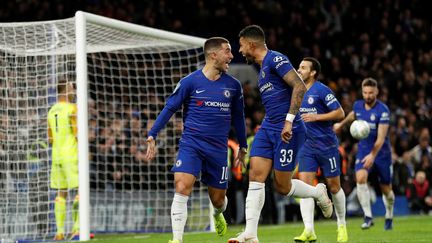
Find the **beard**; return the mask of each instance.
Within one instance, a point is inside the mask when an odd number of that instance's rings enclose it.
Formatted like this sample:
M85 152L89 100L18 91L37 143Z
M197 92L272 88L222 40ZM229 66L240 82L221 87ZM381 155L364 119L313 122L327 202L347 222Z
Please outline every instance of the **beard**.
M249 55L245 55L246 64L250 65L255 63L255 58Z
M364 99L365 103L369 105L371 105L375 103L376 99L374 98L367 98L369 99Z

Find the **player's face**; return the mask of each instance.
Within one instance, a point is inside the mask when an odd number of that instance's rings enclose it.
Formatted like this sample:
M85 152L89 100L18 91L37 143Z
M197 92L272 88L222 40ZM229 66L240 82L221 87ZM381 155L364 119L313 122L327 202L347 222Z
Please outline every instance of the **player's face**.
M299 66L298 70L298 74L299 72L301 78L302 78L304 82L309 82L313 77L314 73L311 73L314 71L311 71L312 63L308 61L302 61Z
M255 60L254 56L251 55L251 42L246 39L242 37L240 37L239 41L240 47L239 52L245 57L247 65L248 64L252 64L256 61Z
M371 105L375 103L377 95L378 95L378 89L375 87L369 86L366 86L362 87L362 95L364 100L366 104Z
M215 67L218 71L222 72L226 72L228 70L229 66L229 64L233 58L232 52L231 51L231 47L229 43L223 43L221 47L218 51L215 52L216 56L215 61Z

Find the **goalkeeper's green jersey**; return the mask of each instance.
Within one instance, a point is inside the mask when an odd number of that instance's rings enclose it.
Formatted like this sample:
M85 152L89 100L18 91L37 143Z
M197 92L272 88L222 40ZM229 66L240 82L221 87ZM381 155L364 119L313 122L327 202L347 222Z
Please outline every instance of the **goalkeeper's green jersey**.
M52 164L73 163L77 163L78 159L78 155L77 140L74 134L71 122L71 117L76 115L77 106L74 104L66 102L59 102L50 108L48 115L49 128L50 128L52 136Z

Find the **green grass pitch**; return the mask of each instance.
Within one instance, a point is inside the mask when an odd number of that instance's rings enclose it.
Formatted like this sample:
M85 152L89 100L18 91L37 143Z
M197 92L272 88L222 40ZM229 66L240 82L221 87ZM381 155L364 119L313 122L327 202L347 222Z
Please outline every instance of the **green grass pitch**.
M432 216L408 216L404 217L395 217L392 231L384 231L384 218L374 218L375 225L370 230L361 230L360 226L362 222L362 218L348 218L347 223L349 238L349 242L376 242L380 243L403 242L409 243L414 242L432 242ZM261 243L275 243L294 242L293 237L301 234L304 225L300 222L295 223L290 223L282 225L261 225L259 228L259 239ZM97 243L160 243L166 243L171 237L171 233L150 233L148 234L123 234L111 235L97 234L94 239L89 242ZM213 232L186 233L184 237L184 243L210 243L227 242L228 239L234 236L241 231L244 226L229 226L227 234L223 237L219 237ZM315 222L315 228L318 238L318 242L336 242L336 221L334 220L320 220Z

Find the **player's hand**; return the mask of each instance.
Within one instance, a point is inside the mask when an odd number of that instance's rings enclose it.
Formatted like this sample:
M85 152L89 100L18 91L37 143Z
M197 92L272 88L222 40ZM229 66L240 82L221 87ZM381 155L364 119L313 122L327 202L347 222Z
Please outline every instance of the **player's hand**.
M375 156L373 156L370 152L366 157L364 157L362 161L363 164L363 168L367 169L371 168L374 162L375 158Z
M240 165L244 168L246 168L245 161L245 157L247 153L248 152L242 149L239 149L238 154L237 152L237 157L235 159L235 167L238 167Z
M305 113L301 114L301 117L304 122L314 122L318 120L318 114L308 113Z
M146 158L149 162L150 161L155 157L155 141L153 137L151 136L149 136L146 141L147 143L147 147Z
M333 126L333 131L338 134L338 132L339 134L342 128L342 124L339 122L340 123L335 123Z
M288 121L285 121L285 124L283 129L281 133L281 137L284 142L287 143L288 143L292 136L292 123Z

